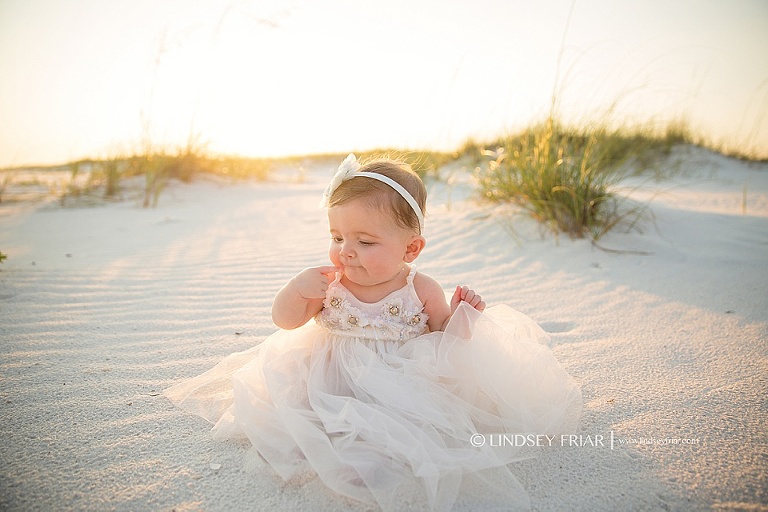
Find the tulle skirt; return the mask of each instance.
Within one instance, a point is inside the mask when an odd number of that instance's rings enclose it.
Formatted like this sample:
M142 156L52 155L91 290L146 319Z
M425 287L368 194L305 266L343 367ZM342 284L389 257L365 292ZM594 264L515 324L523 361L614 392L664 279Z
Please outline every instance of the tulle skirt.
M285 480L314 474L337 493L390 510L399 510L399 495L415 496L429 509L444 510L451 509L462 487L484 488L482 496L496 495L497 502L516 508L527 508L528 496L513 474L508 464L536 455L531 443L514 443L515 435L557 435L575 431L581 410L581 390L545 344L547 336L530 318L506 306L495 306L481 313L463 303L452 317L445 331L426 334L408 341L370 341L334 335L312 322L294 331L279 330L251 350L230 355L206 373L169 388L164 394L180 407L211 421L216 438L247 437L257 451Z

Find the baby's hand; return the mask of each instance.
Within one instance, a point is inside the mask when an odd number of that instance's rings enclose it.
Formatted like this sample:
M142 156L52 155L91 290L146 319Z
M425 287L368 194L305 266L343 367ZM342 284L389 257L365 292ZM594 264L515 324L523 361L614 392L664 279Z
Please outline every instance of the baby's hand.
M311 267L304 270L298 274L292 279L293 285L297 293L306 300L324 298L330 283L333 279L333 274L341 269L334 266L320 266L318 267Z
M471 289L465 286L461 287L457 286L455 291L451 299L450 308L451 306L451 315L455 312L461 302L465 302L479 311L483 311L486 307L486 303L483 301L481 296L477 294Z

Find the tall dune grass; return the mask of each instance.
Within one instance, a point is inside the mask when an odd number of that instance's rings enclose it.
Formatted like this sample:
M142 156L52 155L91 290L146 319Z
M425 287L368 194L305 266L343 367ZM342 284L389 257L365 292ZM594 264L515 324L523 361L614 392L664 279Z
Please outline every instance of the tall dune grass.
M145 179L145 185L143 203L144 207L156 207L160 195L170 180L176 180L187 183L192 181L200 175L209 175L220 176L238 180L253 179L260 181L267 180L274 164L274 160L240 158L231 156L219 157L211 156L195 146L189 146L173 154L159 152L133 157L131 161L131 174L143 175Z
M110 198L114 197L120 192L120 180L122 176L121 161L117 158L110 158L100 162L100 172L103 178L104 186L104 198Z
M643 212L643 206L626 204L616 192L617 184L631 172L654 167L653 159L669 153L673 145L686 141L690 136L684 124L671 127L667 134L660 136L637 130L610 130L605 127L570 128L565 126L552 116L543 123L531 127L518 134L501 139L490 145L491 150L480 150L481 146L473 145L471 150L476 152L477 166L475 172L479 194L487 201L513 203L546 226L556 235L562 233L574 238L589 237L596 241L607 232L621 225L632 226Z
M201 151L194 151L184 148L174 153L163 151L143 152L135 154L115 153L102 159L85 159L54 166L8 169L0 172L0 202L17 199L25 194L21 190L32 185L46 189L36 199L53 196L62 207L95 206L106 200L122 200L135 197L143 207L156 207L164 190L171 181L190 183L200 176L215 176L230 180L253 180L262 181L269 178L275 165L285 159L244 158L232 156L213 156ZM21 181L14 178L23 169L30 171L49 171L45 178ZM140 186L134 178L142 179Z
M564 126L558 116L561 84L560 77L568 33L575 6L572 0L565 24L556 65L549 114L545 122L530 127L517 134L497 141L487 149L470 142L464 148L474 154L479 194L488 201L514 203L557 235L563 233L575 238L591 237L595 242L607 232L622 224L633 226L645 208L640 205L630 205L616 193L617 184L633 169L628 163L632 161L640 167L647 167L661 154L669 154L674 144L694 142L689 125L685 120L669 124L664 135L641 129L608 129L611 107L605 115L604 124L582 126L577 128Z
M0 203L2 203L5 193L8 188L13 181L14 175L13 171L7 171L2 174L2 178L0 178Z
M575 238L588 237L597 240L610 230L620 226L633 226L645 207L632 204L617 193L619 182L629 174L640 171L653 173L655 178L663 178L673 170L664 160L675 145L696 144L718 152L713 145L694 135L685 119L676 120L662 129L624 128L610 129L603 125L566 126L553 115L544 122L530 126L518 133L487 143L470 140L453 152L394 150L390 149L362 152L357 155L363 158L374 155L406 160L422 178L446 179L441 173L442 169L458 160L473 169L479 195L487 201L513 203L557 234L563 233ZM56 195L63 206L93 204L105 199L124 198L124 181L136 177L143 177L143 187L139 192L133 179L127 189L128 197L135 197L145 207L156 207L166 186L172 181L190 182L200 176L215 176L238 180L267 180L277 166L300 168L306 160L326 163L331 170L344 155L330 154L275 158L244 158L233 156L212 156L199 144L192 143L173 152L147 149L137 154L116 153L102 160L83 160L56 167L66 169L70 175L68 181L56 183ZM0 200L4 200L12 179L12 170L6 170L0 184Z
M57 195L61 206L65 206L72 200L80 200L90 198L99 186L99 180L97 173L93 172L95 162L91 160L81 160L68 163L65 167L69 173L69 180L57 187L58 190Z

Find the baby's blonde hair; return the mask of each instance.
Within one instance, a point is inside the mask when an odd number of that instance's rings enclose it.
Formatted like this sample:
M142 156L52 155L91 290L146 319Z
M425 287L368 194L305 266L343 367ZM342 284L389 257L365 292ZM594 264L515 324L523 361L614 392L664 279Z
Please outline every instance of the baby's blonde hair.
M420 234L419 220L413 209L403 197L389 185L374 179L363 177L357 177L343 181L331 196L328 204L329 208L343 204L355 199L365 199L369 205L392 213L397 224L406 229L411 229ZM357 172L368 172L380 174L394 180L407 190L414 198L424 214L426 214L426 202L427 194L426 189L419 175L413 171L410 165L404 162L386 159L379 159L364 164Z

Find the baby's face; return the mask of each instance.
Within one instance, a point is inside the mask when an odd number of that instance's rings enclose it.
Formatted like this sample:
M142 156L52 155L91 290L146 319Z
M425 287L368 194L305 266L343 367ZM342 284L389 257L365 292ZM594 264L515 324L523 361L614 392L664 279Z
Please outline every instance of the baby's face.
M392 214L369 205L363 200L358 199L328 209L328 214L331 237L329 256L332 263L341 269L348 280L360 286L376 286L387 282L398 276L402 269L408 244L414 233L410 230L403 228L397 224Z

